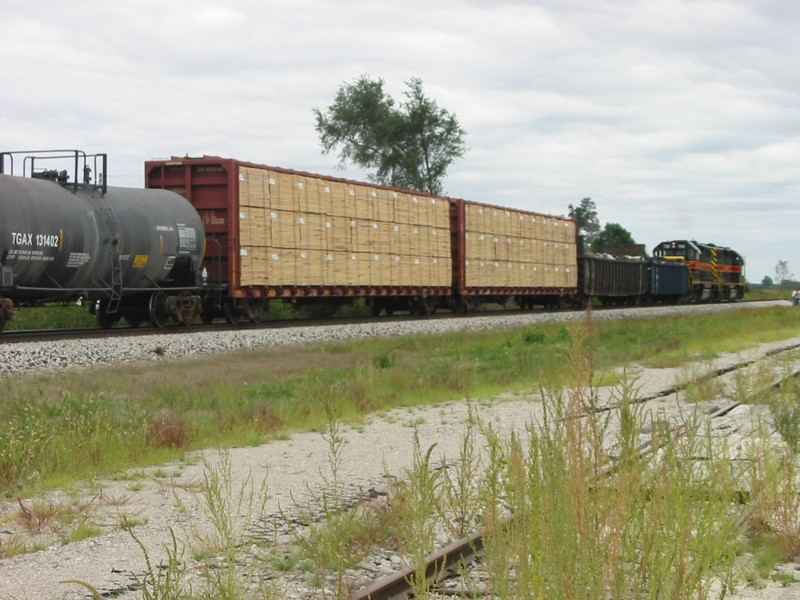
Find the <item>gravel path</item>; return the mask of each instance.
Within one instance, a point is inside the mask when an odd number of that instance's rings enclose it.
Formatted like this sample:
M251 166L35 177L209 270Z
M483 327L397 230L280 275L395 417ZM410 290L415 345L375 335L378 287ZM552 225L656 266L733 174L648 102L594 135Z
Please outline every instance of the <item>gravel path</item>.
M38 499L23 499L23 504L74 505L91 501L94 521L106 526L109 533L67 545L52 538L44 550L0 561L0 600L54 599L87 597L85 588L65 580L81 580L125 600L138 595L125 591L147 567L141 549L129 534L116 528L123 517L138 524L133 530L156 564L170 545L170 529L187 545L186 562L193 565L190 549L210 528L199 487L210 472L227 472L219 464L228 461L234 491L249 477L257 488L264 481L268 492L265 508L275 528L269 532L269 548L276 548L289 539L284 511L291 515L296 507L318 497L329 478L330 446L319 433L296 433L290 438L251 448L235 448L225 455L212 451L196 455L194 462L168 465L131 474L129 479L90 482L81 490L56 492ZM338 477L355 491L386 490L385 474L400 475L410 466L415 435L424 450L435 444L434 461L455 459L468 415L468 405L462 402L419 409L400 409L375 417L365 425L340 432L345 441ZM223 352L238 348L367 335L394 335L442 330L447 322L427 322L348 326L346 332L329 326L322 331L268 331L221 334L198 333L143 340L120 339L118 353L109 358L113 345L106 341L92 342L92 349L73 349L74 342L64 342L55 354L60 359L59 367L73 366L74 356L91 355L96 363L118 360L164 360L151 354L153 345L163 345L169 358L205 351ZM507 433L541 417L539 398L522 395L482 399L472 404L480 418ZM671 387L683 375L680 369L636 369L632 372L643 396ZM769 582L763 589L749 588L734 598L744 600L800 600L800 586L781 587ZM39 349L34 352L15 344L12 358L3 354L4 368L15 372L40 369ZM284 598L311 598L315 588L301 579L288 577L276 581ZM20 513L19 503L0 504L0 543L12 539L19 529L10 516ZM726 356L715 361L714 367L760 356L774 348L800 342L800 338L776 344L767 344L744 355ZM459 327L483 329L497 324L498 318L459 320ZM541 314L500 318L504 327L541 321ZM658 400L659 410L671 410L677 406L675 397ZM579 314L548 315L559 320L582 318ZM375 565L376 571L389 571L393 565L389 559L385 565ZM636 310L641 314L660 313L667 309L645 309ZM620 318L616 313L596 314L596 318ZM722 310L749 306L715 305ZM190 570L189 577L199 577Z

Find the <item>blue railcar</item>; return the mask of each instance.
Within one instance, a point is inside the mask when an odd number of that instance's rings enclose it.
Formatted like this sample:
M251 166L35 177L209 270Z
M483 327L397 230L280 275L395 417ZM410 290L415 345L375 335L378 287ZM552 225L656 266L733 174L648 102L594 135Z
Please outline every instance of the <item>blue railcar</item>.
M684 264L659 260L649 260L649 292L653 300L659 302L675 302L684 298L690 293L690 277L688 267Z

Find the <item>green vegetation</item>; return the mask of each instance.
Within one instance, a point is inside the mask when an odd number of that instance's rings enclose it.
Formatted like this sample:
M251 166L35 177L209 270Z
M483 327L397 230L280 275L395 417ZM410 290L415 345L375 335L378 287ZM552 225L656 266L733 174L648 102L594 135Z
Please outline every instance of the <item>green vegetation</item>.
M314 109L317 130L324 154L338 148L341 167L349 163L368 169L375 169L368 178L380 184L437 194L443 194L443 180L449 166L466 152L464 140L465 133L452 113L438 106L436 102L424 94L421 79L413 78L407 82L406 100L399 103L385 93L383 79L372 80L369 75L362 75L350 84L342 84L337 91L333 104L324 113L319 109Z
M613 456L621 458L618 468L606 474L604 468L612 458L607 441L610 421L597 411L582 419L589 396L574 388L567 393L548 391L543 402L549 418L520 436L505 440L486 423L480 428L491 457L486 469L468 486L478 510L475 518L483 530L486 549L483 563L493 598L703 598L712 577L729 584L733 577L734 560L739 552L737 514L731 510L730 495L734 487L729 469L717 468L726 458L723 453L710 453L694 430L682 444L665 438L661 453L638 457L638 435L628 435L646 424L644 413L629 405L628 423L617 436ZM704 470L685 469L686 461L694 461L699 451L706 461ZM708 501L698 501L700 489ZM631 398L620 398L623 408Z
M767 435L756 437L745 461L734 462L724 441L714 441L703 422L688 416L680 426L685 436L651 421L647 411L635 402L630 383L619 384L620 429L613 430L608 414L585 409L592 406L595 359L587 327L569 327L569 343L564 358L572 368L568 386L546 389L542 399L547 418L507 440L473 412L465 427L457 460L438 465L431 458L434 447L423 448L416 442L412 462L401 478L392 480L386 501L376 504L369 499L347 500L339 474L342 440L334 408L325 402L330 471L324 491L306 509L302 525L297 528L293 554L275 548L271 569L302 571L323 597L347 598L352 591L346 575L376 547L393 549L414 573L411 582L416 598L432 596L424 583L423 560L436 546L435 531L447 530L456 538L480 528L484 533L483 579L492 596L500 599L544 597L595 598L717 598L741 583L767 577L786 585L796 581L789 572L774 572L775 563L800 554L798 519L800 508L794 488L796 452L789 443L784 451ZM220 576L210 571L205 579L216 597L265 597L264 586L247 585L248 578L231 576L237 566L234 555L242 555L241 539L231 535L226 556L230 586L219 586ZM792 386L778 391L770 403L786 422L797 418L782 411L786 395L797 395ZM648 427L659 452L640 456L639 433ZM161 575L164 591L183 568L177 562ZM524 331L525 343L543 343L548 339ZM462 582L467 594L477 594L475 581ZM742 494L742 481L749 481L750 494ZM478 458L477 447L487 448L486 458ZM793 436L784 426L782 436L788 442ZM613 460L618 466L612 470L605 468Z
M800 429L796 387L787 384L765 399L783 443L778 445L768 431L753 440L744 460L732 462L730 450L697 418L687 414L681 439L633 401L634 385L622 378L616 395L620 427L612 429L609 413L594 411L594 385L606 370L632 362L665 365L704 360L757 343L790 337L800 333L800 312L788 307L697 317L560 324L506 331L363 340L104 369L100 379L96 372L9 378L4 383L4 402L0 410L0 482L8 496L86 477L136 465L153 464L195 448L258 442L300 428L316 428L328 443L329 470L323 490L286 523L295 523L295 549L274 548L256 533L263 518L266 489L248 480L235 485L226 456L207 469L197 491L211 527L193 530L189 541L172 537L165 564L148 565L148 576L141 581L143 597L212 598L281 597L251 570L302 570L325 597L347 598L352 591L347 572L376 546L392 548L417 574L413 581L417 597L429 597L422 581L421 561L437 544L433 531L448 531L454 538L482 528L487 548L483 563L490 592L499 599L529 597L708 598L741 582L769 576L790 584L792 575L771 575L776 562L800 555L800 504L796 492ZM445 464L433 464L432 449L416 444L412 462L403 476L392 480L384 500L350 498L341 479L342 424L355 422L370 413L394 407L528 389L540 390L546 418L507 440L474 413L465 425L459 456ZM63 519L77 523L61 535L64 542L100 533L81 506L58 518L56 508L44 504L23 506L20 516L35 529L44 521ZM640 432L649 431L658 453L639 457ZM686 396L698 401L716 398L713 386L699 386ZM189 584L187 557L200 562L201 583ZM32 549L16 538L0 551L5 556ZM749 398L755 387L742 379L739 397ZM122 518L120 526L132 528L136 523ZM606 468L613 458L619 461L614 471Z
M62 328L88 328L97 326L96 318L90 314L87 305L65 304L39 307L23 307L16 309L14 319L6 323L6 330L57 329ZM272 300L265 311L264 321L315 318L324 318L338 316L367 316L371 314L371 310L362 299L354 304L316 303L303 306L295 306L281 300ZM757 286L748 285L745 296L749 300L789 300L789 291L778 289L763 289ZM500 305L488 305L483 308L498 309ZM128 327L124 319L119 322L117 326Z
M373 412L400 406L564 385L568 380L567 359L574 341L571 328L557 324L511 331L466 332L438 336L371 339L309 347L258 350L170 362L151 362L103 368L101 378L97 371L13 377L1 381L4 401L0 407L0 491L8 497L140 465L156 464L195 449L259 443L295 429L326 429L326 405L343 421L358 421ZM672 366L693 360L702 361L724 352L738 351L750 344L789 337L800 331L800 312L787 307L707 316L592 323L585 351L594 355L599 377L605 369L636 361L652 366Z
M66 329L96 327L97 323L95 317L89 313L87 307L73 304L66 305L56 305L40 307L23 307L15 309L14 318L6 324L5 330Z
M6 330L64 329L97 327L96 317L90 313L86 304L80 305L72 303L68 304L17 308L13 319L6 324ZM294 319L356 316L372 314L363 301L352 304L326 304L322 303L296 307L281 300L271 300L263 320L287 320ZM123 318L116 326L127 327L127 322Z
M583 236L585 247L592 252L605 252L608 246L619 245L634 245L635 241L630 232L618 223L607 222L601 230L595 202L590 198L583 198L578 206L570 204L568 214L569 218L576 219L579 233Z
M751 285L748 284L745 294L746 299L751 300L790 300L790 289L764 288Z
M16 308L14 318L6 323L5 330L16 331L52 329L92 328L98 326L96 317L90 313L86 305L66 304L30 307L26 306ZM319 302L296 306L281 300L271 300L264 312L264 321L345 317L371 316L371 309L363 299L355 303ZM129 326L125 319L121 319L113 326L124 328Z

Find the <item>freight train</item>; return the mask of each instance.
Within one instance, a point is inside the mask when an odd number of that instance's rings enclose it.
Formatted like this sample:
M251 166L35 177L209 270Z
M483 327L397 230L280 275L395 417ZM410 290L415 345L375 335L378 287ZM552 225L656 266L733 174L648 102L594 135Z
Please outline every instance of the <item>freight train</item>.
M367 302L375 315L403 310L426 315L441 307L470 312L481 303L514 301L523 308L569 304L583 306L594 297L607 304L735 300L744 296L744 260L732 249L685 240L665 242L656 247L653 258L625 258L584 254L575 220L216 157L156 159L145 163L145 190L107 186L107 155L70 151L0 152L0 332L18 305L83 299L104 328L123 318L133 327L146 320L161 328L171 321L187 325L197 318L259 321L273 298L298 304ZM70 168L59 170L47 166L66 161Z

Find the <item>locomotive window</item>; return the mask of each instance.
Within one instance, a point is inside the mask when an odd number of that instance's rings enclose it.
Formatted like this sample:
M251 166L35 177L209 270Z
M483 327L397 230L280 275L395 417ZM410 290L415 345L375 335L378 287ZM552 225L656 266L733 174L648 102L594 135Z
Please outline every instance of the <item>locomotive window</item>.
M668 256L681 257L686 258L686 244L681 244L679 245L662 247L655 250L654 253L657 257L664 257Z

